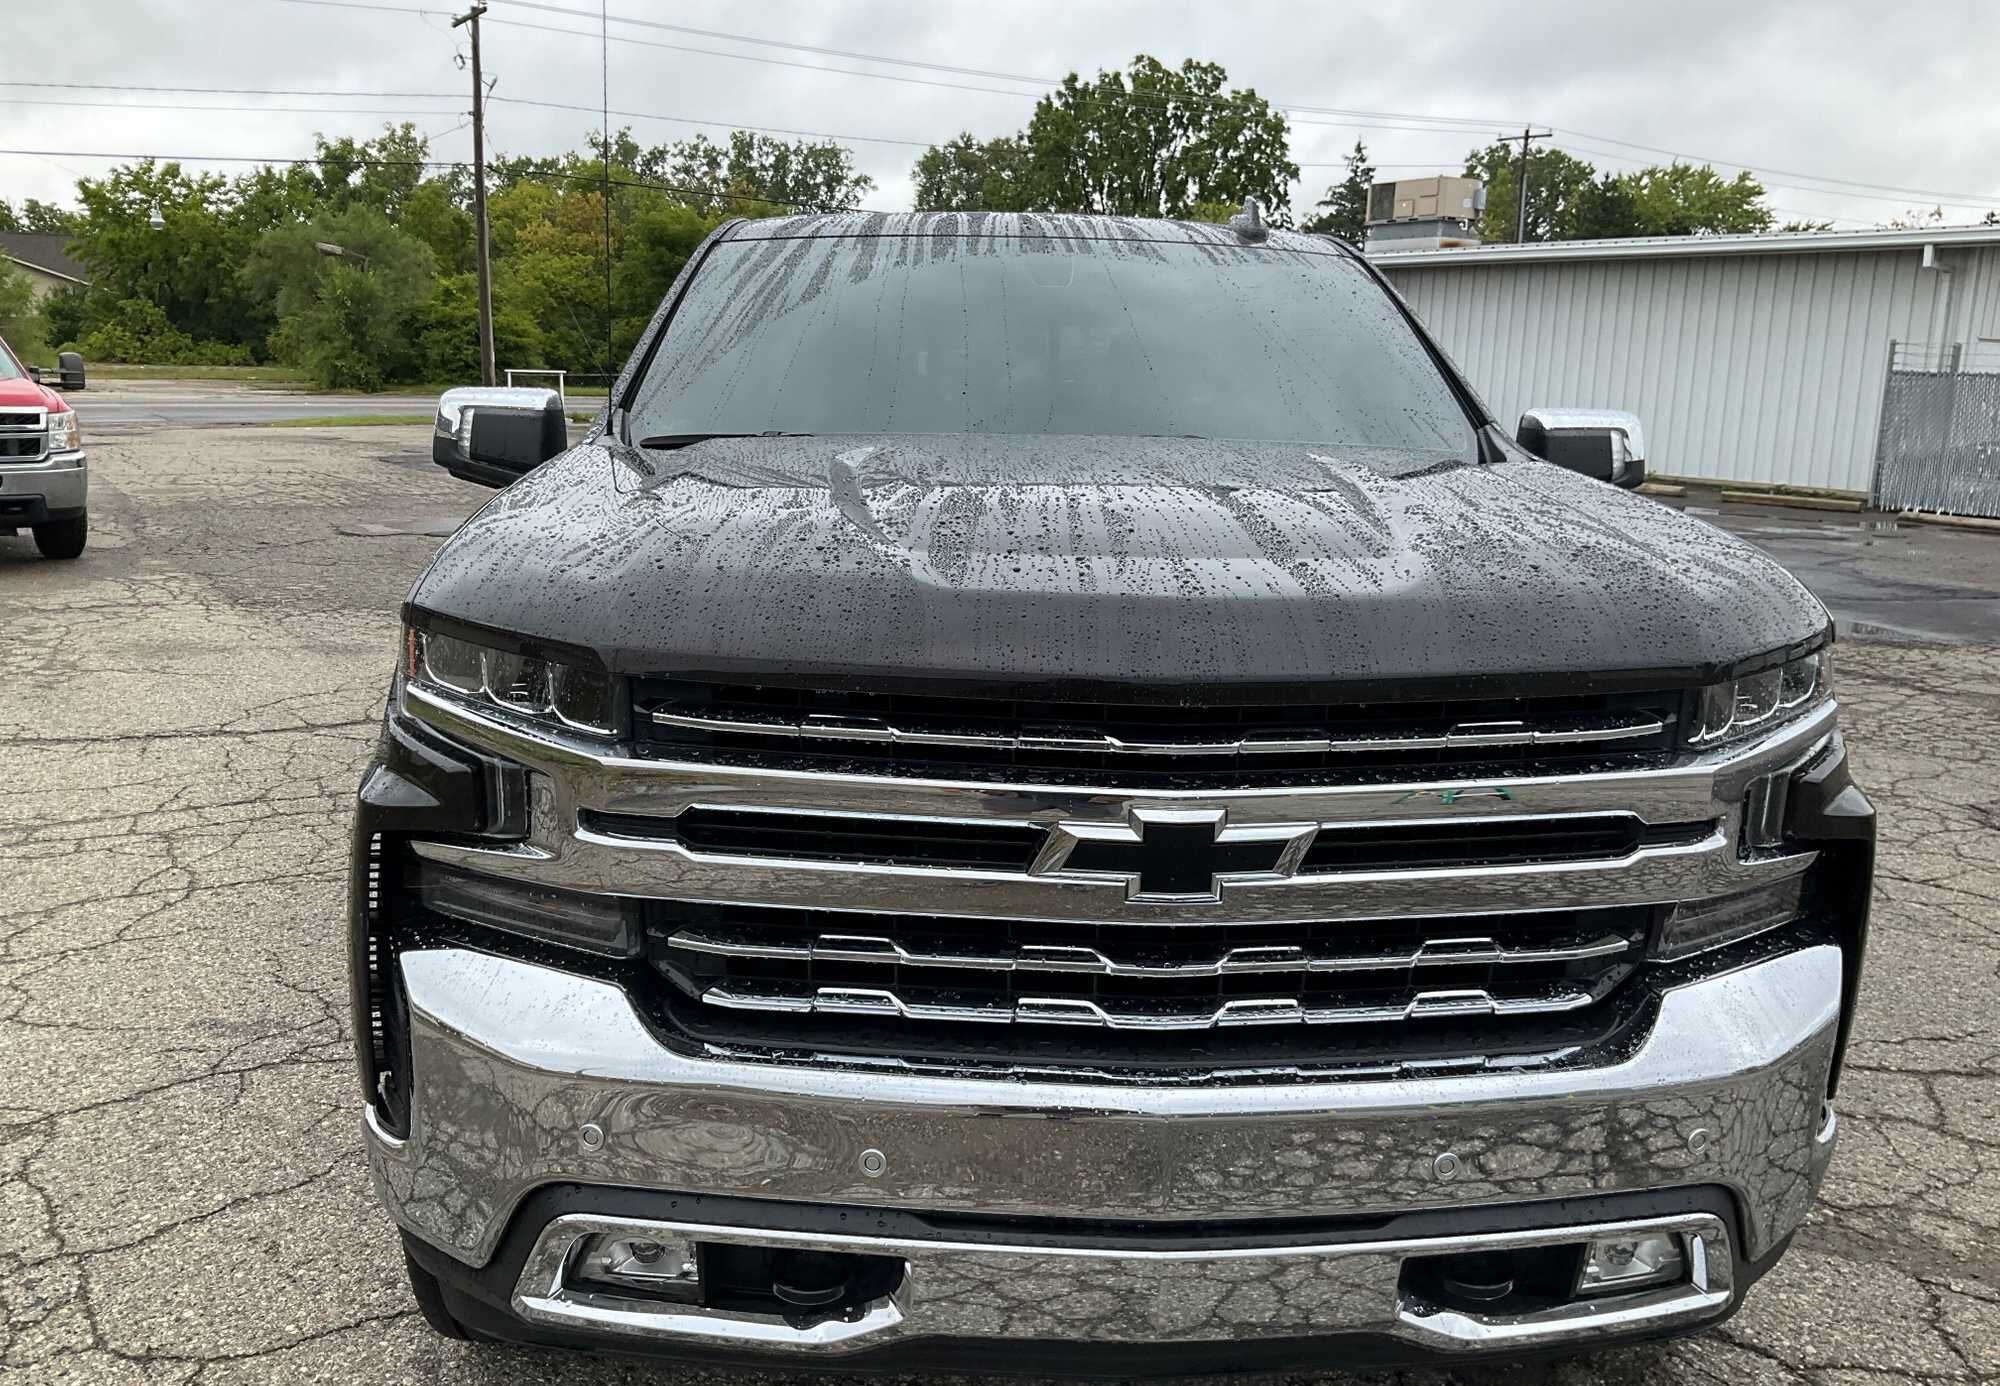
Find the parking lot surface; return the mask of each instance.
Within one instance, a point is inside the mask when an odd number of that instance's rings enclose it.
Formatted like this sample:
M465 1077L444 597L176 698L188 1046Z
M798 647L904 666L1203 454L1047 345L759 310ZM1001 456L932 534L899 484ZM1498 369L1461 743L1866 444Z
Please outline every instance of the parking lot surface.
M0 1338L0 1378L12 1383L605 1382L755 1378L446 1342L429 1334L408 1298L390 1225L373 1200L361 1151L347 1019L343 920L348 803L377 727L404 591L446 525L488 496L429 467L422 428L124 433L95 447L91 549L75 564L39 561L28 539L0 540ZM1844 643L1837 682L1858 774L1878 802L1883 834L1873 950L1841 1103L1843 1134L1820 1212L1734 1320L1703 1337L1532 1368L1404 1373L1398 1382L1810 1383L1839 1386L2000 1378L2000 652L1980 637L1992 615L2000 536L1869 533L1822 516L1729 515L1731 528L1789 527L1802 573L1838 576L1848 627L1897 637ZM1870 620L1846 607L1900 591L1900 620Z

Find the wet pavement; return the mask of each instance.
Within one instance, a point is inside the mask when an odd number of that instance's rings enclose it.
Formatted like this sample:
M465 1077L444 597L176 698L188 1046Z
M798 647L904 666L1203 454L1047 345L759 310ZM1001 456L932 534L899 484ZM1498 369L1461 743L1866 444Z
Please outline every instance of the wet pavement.
M219 1386L256 1382L563 1383L814 1380L678 1370L435 1339L417 1318L361 1156L348 1028L342 915L349 799L373 738L396 641L396 604L439 541L427 532L489 497L428 467L422 428L108 433L94 445L92 547L73 565L40 561L25 537L0 542L0 1379ZM1884 830L1873 949L1842 1105L1843 1136L1821 1207L1786 1259L1721 1330L1672 1344L1603 1353L1526 1371L1482 1367L1366 1378L1298 1373L1290 1381L1645 1383L1767 1382L1843 1386L2000 1378L2000 814L1989 782L2000 734L2000 537L1923 528L1865 529L1851 516L1732 506L1720 518L1796 567L1860 637L1843 644L1837 677L1858 775L1878 801Z

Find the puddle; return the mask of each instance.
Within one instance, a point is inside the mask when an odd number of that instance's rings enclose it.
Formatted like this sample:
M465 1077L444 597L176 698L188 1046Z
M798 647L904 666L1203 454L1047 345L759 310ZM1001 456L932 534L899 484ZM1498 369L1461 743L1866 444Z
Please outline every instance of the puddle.
M352 522L335 525L336 533L351 537L384 537L413 535L445 538L454 533L463 522L461 517L452 516L443 518L420 517L395 519L384 522Z

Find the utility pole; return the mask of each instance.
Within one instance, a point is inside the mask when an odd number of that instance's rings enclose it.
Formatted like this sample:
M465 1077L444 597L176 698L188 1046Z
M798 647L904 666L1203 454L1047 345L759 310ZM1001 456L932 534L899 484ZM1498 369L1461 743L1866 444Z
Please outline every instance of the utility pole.
M601 133L603 141L603 176L602 201L603 205L606 378L607 392L614 381L616 371L614 340L612 254L611 160L612 149L608 128L608 0L601 0L601 84L603 107Z
M1536 132L1529 126L1524 128L1520 135L1502 135L1497 137L1501 143L1520 141L1522 149L1517 180L1517 234L1516 243L1526 243L1527 212L1530 186L1529 160L1530 144L1535 139L1551 137L1552 130Z
M453 28L469 24L473 91L472 120L474 164L473 186L476 254L479 348L481 384L490 387L496 383L495 354L492 321L491 280L484 152L483 105L484 91L480 51L480 19L487 10L486 4L474 2L466 14L452 19Z

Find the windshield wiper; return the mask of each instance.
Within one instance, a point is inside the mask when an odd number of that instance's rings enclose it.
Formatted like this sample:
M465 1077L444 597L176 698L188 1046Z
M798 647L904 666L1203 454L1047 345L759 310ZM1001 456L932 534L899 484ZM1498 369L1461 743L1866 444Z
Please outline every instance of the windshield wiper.
M751 438L805 437L813 435L773 430L754 433L730 432L698 432L656 435L641 439L637 445L642 448L657 450L673 450L712 440Z

